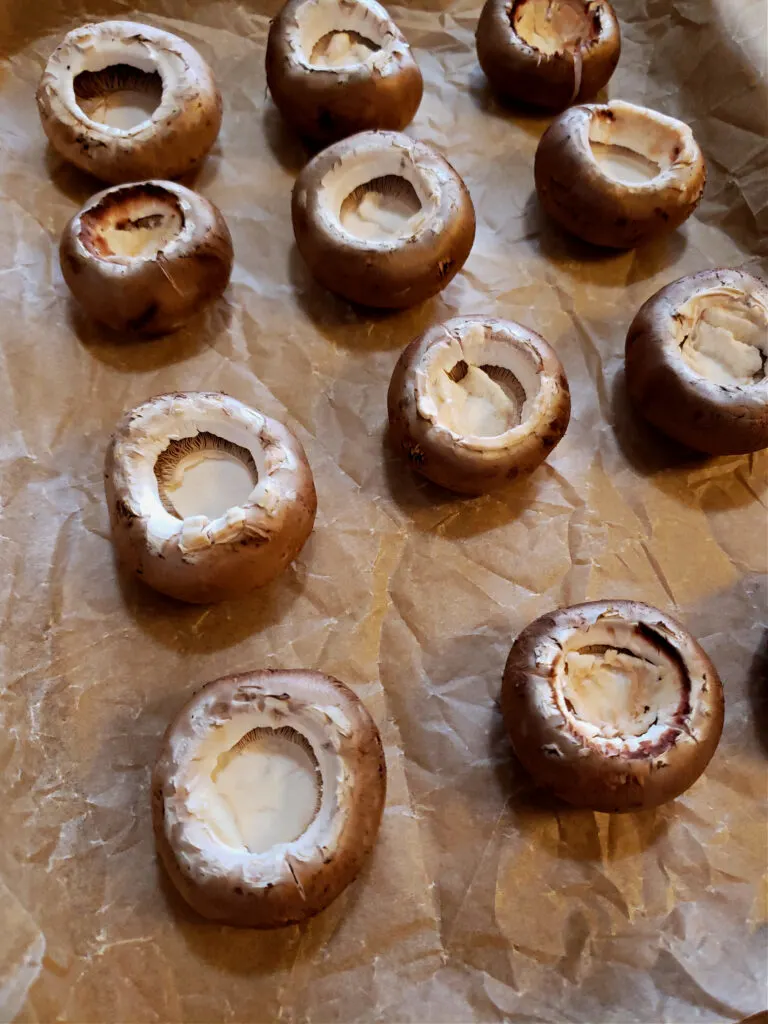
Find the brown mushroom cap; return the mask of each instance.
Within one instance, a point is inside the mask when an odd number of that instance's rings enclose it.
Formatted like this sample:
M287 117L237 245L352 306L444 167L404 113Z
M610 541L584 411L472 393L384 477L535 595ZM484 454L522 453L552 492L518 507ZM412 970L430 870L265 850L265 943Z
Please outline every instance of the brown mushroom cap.
M64 279L80 305L95 319L114 329L150 336L173 331L223 293L229 281L233 259L232 239L221 212L204 197L172 181L148 181L112 187L91 197L66 226L60 244L60 260Z
M629 330L626 343L626 378L629 395L639 412L664 433L697 450L713 454L747 453L768 447L768 285L742 270L711 270L680 279L657 292L639 310Z
M591 244L621 249L634 247L656 235L677 228L692 214L702 196L707 176L703 156L690 128L682 122L649 109L620 101L572 107L557 117L541 139L535 156L535 185L543 209L564 228Z
M408 125L417 111L423 92L422 76L406 40L383 6L374 0L289 0L270 25L266 56L267 82L274 101L283 116L307 139L325 145L356 133L374 129L399 131Z
M422 302L444 288L461 269L471 250L475 235L475 213L467 188L452 166L430 146L395 132L365 132L335 144L317 155L301 172L292 191L292 218L297 247L318 282L349 300L369 307L402 308Z
M460 493L478 494L500 486L532 470L545 460L564 435L570 418L570 394L564 370L554 350L540 336L515 322L480 316L457 317L431 327L403 351L393 373L388 392L389 426L393 445L417 471L439 485Z
M159 395L129 412L115 431L106 453L105 486L114 542L121 562L149 585L172 597L196 604L239 597L270 582L296 557L312 531L316 510L316 496L311 470L301 443L286 426L221 393L190 392ZM215 483L203 480L202 491L182 500L186 473L199 471L204 458L214 458ZM234 482L235 504L226 507L232 490L231 473L237 474Z
M149 25L126 21L110 21L84 25L68 33L49 59L37 90L37 103L43 127L52 146L65 159L102 180L115 183L154 178L175 178L194 169L204 159L218 136L222 113L221 99L211 69L195 49L179 37ZM121 127L114 113L106 113L98 98L122 93L137 96L144 92L158 101L155 109Z
M653 807L679 796L701 775L714 753L723 728L724 702L721 683L715 668L697 642L678 622L656 609L638 602L617 600L587 603L557 610L534 621L518 637L510 651L503 678L501 701L505 724L517 757L538 784L549 788L572 805L597 811L620 812Z
M303 921L324 909L354 880L374 847L386 796L386 767L379 731L363 703L346 685L317 671L259 671L226 677L208 684L189 700L167 730L152 778L153 821L160 858L179 892L198 913L213 920L237 926L275 928ZM242 765L243 801L232 799L232 786L222 794L223 775L235 757L255 747L261 758ZM278 816L258 817L261 790L267 789L267 806L277 798L291 820L277 821L278 833L266 831ZM314 807L302 818L292 783L313 786ZM282 755L289 763L276 778L269 758Z
M479 62L493 89L503 100L528 104L550 110L559 110L571 103L592 97L607 83L616 68L621 53L621 40L619 24L611 4L603 0L531 0L486 0L477 26L476 43Z

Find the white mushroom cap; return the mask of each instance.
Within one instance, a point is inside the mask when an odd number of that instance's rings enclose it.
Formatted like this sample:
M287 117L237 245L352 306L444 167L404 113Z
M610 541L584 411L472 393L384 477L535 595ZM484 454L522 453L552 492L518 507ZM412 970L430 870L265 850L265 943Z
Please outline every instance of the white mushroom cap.
M189 701L169 727L152 776L153 817L159 852L172 880L186 900L203 916L235 925L269 928L295 923L322 911L355 878L374 846L385 801L386 767L378 729L363 704L346 685L317 671L255 671L210 682ZM255 757L247 758L250 746L256 746Z
M594 244L616 248L631 248L659 233L676 228L689 217L703 196L706 174L703 156L690 128L682 122L650 109L621 101L572 107L556 118L539 143L535 160L535 181L539 199L546 212L573 234Z
M421 101L423 89L422 77L406 40L383 6L375 0L288 0L270 26L266 58L267 81L274 100L284 117L306 138L325 144L359 132L374 129L402 130L412 119Z
M240 596L271 581L295 558L312 531L316 509L316 496L311 471L300 441L284 426L225 394L204 392L161 394L129 412L111 439L106 458L105 484L114 540L122 562L156 590L189 602L216 601ZM241 460L246 459L253 474L241 501L217 515L177 513L165 485L161 486L162 457L172 466L199 444L203 449L211 437Z
M61 270L70 290L89 315L112 328L150 336L174 330L223 293L229 280L233 258L232 239L221 212L204 197L174 182L155 180L115 186L91 197L63 231L60 247Z
M642 306L628 332L626 346L626 375L628 391L637 409L662 431L697 450L714 454L746 453L768 447L768 284L743 271L719 268L683 278L660 290Z
M487 316L457 317L429 329L404 350L394 370L388 393L390 431L395 447L406 456L413 468L438 484L462 493L475 494L497 487L533 470L548 456L565 432L570 418L570 397L565 373L553 349L540 336L516 323Z
M722 730L724 709L722 688L717 672L701 647L680 624L657 609L638 602L617 600L587 603L557 610L532 622L515 641L506 664L501 700L505 723L517 756L538 783L551 788L561 797L574 805L602 811L624 811L655 806L679 795L700 776L714 753Z
M80 26L68 34L49 59L37 90L37 101L43 127L52 146L65 158L84 170L108 182L124 182L152 178L174 178L193 169L203 160L217 137L221 122L221 99L211 69L194 48L175 35L148 25L127 21L108 21ZM125 65L148 74L156 73L161 79L162 93L158 107L145 119L129 127L114 126L91 118L83 109L76 94L77 76L84 72L96 73L112 67Z

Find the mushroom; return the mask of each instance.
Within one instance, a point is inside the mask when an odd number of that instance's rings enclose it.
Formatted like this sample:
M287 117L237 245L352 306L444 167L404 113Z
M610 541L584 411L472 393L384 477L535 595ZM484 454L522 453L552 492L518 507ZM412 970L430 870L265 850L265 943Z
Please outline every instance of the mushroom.
M203 687L182 709L165 734L152 779L153 822L160 858L179 892L198 913L213 920L239 926L274 928L301 922L325 909L356 877L374 847L385 801L386 769L379 731L364 705L346 684L315 671L260 671L224 677Z
M401 130L411 122L419 106L423 91L422 76L406 40L383 6L374 0L289 0L269 27L266 58L267 82L274 101L283 116L306 140L325 145L361 131L376 129Z
M560 609L537 619L520 634L511 649L504 672L501 701L505 725L517 756L537 784L552 789L559 797L576 806L596 811L619 812L651 808L678 796L696 781L714 754L723 728L724 694L716 669L698 643L680 624L657 609L635 601L615 600L588 603Z
M626 343L626 379L629 395L640 413L664 433L699 451L714 454L748 453L768 447L768 285L744 271L719 268L680 279L657 292L641 307L630 328Z
M322 285L351 301L370 307L403 308L422 302L444 288L460 270L470 253L475 237L475 211L466 186L451 165L430 146L395 132L364 132L328 147L305 166L295 183L292 200L292 219L297 246L309 269Z
M316 496L312 474L301 443L286 427L225 394L206 392L162 394L129 411L111 438L106 457L105 486L114 542L123 565L157 590L186 602L203 603L238 597L270 582L296 557L312 531L316 510Z
M393 444L417 471L439 485L460 493L481 494L535 469L549 455L565 433L570 417L570 394L564 370L554 350L539 335L514 322L479 316L464 316L435 325L405 348L394 370L388 393L389 427Z
M67 161L107 182L118 183L157 177L174 179L199 165L216 140L221 125L222 103L211 69L194 48L174 34L146 25L128 21L108 21L82 26L68 33L49 59L37 90L37 103L44 130L53 148Z
M604 87L614 72L620 56L621 41L619 24L611 4L605 0L486 0L477 28L476 41L479 62L491 85L503 100L521 102L550 110L559 110L577 100L591 97Z
M62 271L70 291L90 316L114 329L130 331L147 336L173 331L225 291L231 272L233 257L231 236L220 210L200 195L171 181L147 181L113 187L93 196L69 222L63 233L59 251Z
M703 156L690 128L682 122L652 110L621 101L614 101L601 105L584 105L570 108L557 117L541 139L535 156L535 185L543 209L563 227L588 243L619 249L632 248L658 234L677 228L692 214L702 196L707 176Z

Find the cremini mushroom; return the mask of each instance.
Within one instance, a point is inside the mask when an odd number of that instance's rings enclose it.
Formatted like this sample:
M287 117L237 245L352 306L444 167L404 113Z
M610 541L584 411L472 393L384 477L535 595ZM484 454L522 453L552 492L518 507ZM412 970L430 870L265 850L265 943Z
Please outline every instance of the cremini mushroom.
M336 143L319 154L303 169L294 186L292 202L293 226L298 249L314 276L324 286L351 301L371 307L401 308L417 304L444 288L460 270L470 253L475 237L475 213L469 193L461 178L446 160L430 146L395 132L366 132Z
M409 345L398 360L388 390L389 431L394 446L416 470L434 482L459 493L477 494L496 488L536 468L549 455L565 433L570 417L570 393L563 368L553 349L539 335L514 322L479 316L464 316L435 325Z
M587 242L613 248L632 248L658 234L677 228L691 215L701 199L707 177L703 156L690 128L682 122L652 110L621 101L572 107L557 117L540 141L535 158L535 180L538 197L545 211L563 227Z
M204 197L171 181L147 181L126 185L119 185L94 195L70 221L62 234L60 253L62 272L71 292L90 316L114 329L150 336L173 331L225 291L231 272L233 255L231 235L219 210Z
M611 4L605 0L487 0L483 8L476 33L478 59L492 87L503 100L524 103L550 110L559 110L571 103L592 97L608 82L619 60L621 48L620 28Z
M714 454L746 453L768 447L768 285L744 271L718 268L680 279L659 291L644 304L631 324L626 343L626 379L628 391L638 411L663 432L698 451Z
M152 587L175 598L194 603L210 602L241 596L275 578L296 557L312 531L316 509L316 496L312 474L301 443L286 427L225 394L205 392L161 394L129 412L115 431L107 450L105 484L113 537L121 563Z
M517 756L537 784L548 788L572 805L597 811L618 812L651 808L680 795L697 780L713 756L722 731L724 708L723 690L716 670L698 643L678 622L656 609L635 601L615 600L588 603L560 609L535 620L517 637L505 665L501 701L505 724Z
M222 103L211 69L195 49L177 36L148 25L127 21L109 21L82 26L68 33L48 60L37 91L37 103L43 127L52 147L65 159L104 181L116 183L152 178L175 178L197 167L216 141L221 122Z
M375 845L385 799L386 767L378 729L364 705L346 685L317 671L259 671L222 678L203 687L183 708L167 730L152 777L153 820L159 854L172 881L189 904L204 917L233 925L270 929L296 923L323 911L354 880Z
M267 83L276 105L284 117L301 135L315 143L327 144L358 132L374 129L401 130L412 120L421 101L423 89L422 76L406 40L383 6L374 0L289 0L269 27L266 58Z

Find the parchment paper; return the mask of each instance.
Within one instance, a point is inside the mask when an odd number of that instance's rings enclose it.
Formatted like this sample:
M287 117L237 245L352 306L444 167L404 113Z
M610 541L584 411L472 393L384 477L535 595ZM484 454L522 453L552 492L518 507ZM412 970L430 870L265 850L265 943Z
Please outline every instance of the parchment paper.
M313 285L294 249L289 216L290 188L307 154L281 122L265 93L263 45L276 0L159 0L155 3L5 0L0 11L0 399L2 691L0 748L0 1015L23 1022L204 1021L482 1021L685 1022L735 1020L768 1005L766 796L768 636L766 600L766 455L705 460L679 449L636 420L627 408L622 375L624 334L635 309L664 283L701 268L755 263L768 234L768 95L765 0L617 0L625 51L608 93L690 120L706 152L711 179L700 212L682 231L633 253L606 256L566 238L540 218L533 192L532 157L548 119L501 111L485 88L474 52L475 2L428 0L391 10L415 47L426 81L425 99L410 132L441 148L466 179L478 210L478 237L464 272L435 300L405 314L364 316ZM367 701L385 737L391 785L380 841L369 869L333 907L308 925L266 935L208 925L185 908L156 865L148 807L148 777L163 728L190 693L210 678L258 666L310 666L341 677ZM225 211L238 259L226 301L180 334L148 344L103 335L73 309L57 263L57 238L70 215L99 186L47 151L33 96L45 59L67 30L87 19L135 17L179 33L199 48L218 74L226 103L223 132L195 185ZM571 811L535 791L510 756L497 706L503 662L514 636L530 619L560 604L610 596L642 598L680 616L712 655L726 684L727 720L722 744L706 775L683 797L658 811L615 817ZM221 389L293 426L307 447L321 499L317 529L296 565L269 589L244 602L203 609L176 604L118 576L114 566L102 488L102 452L123 410L164 389ZM575 404L567 438L530 481L501 495L462 501L413 478L384 445L386 386L401 347L434 320L477 311L517 319L547 336L565 362Z

